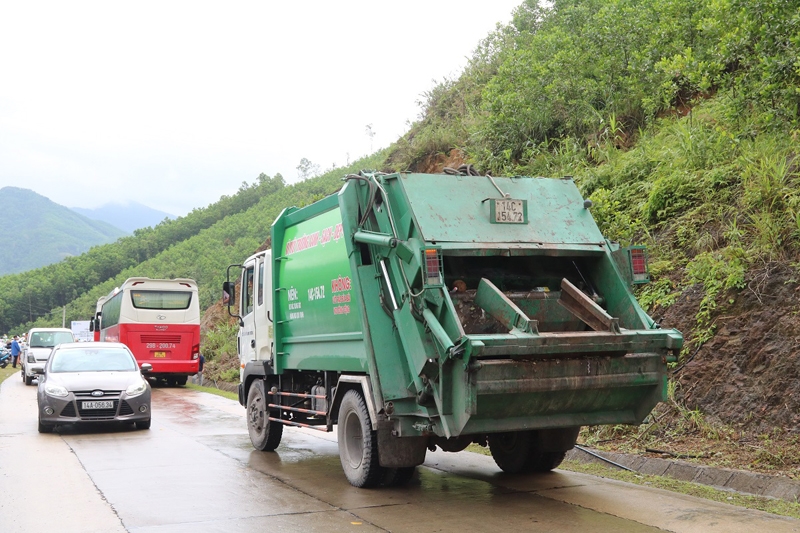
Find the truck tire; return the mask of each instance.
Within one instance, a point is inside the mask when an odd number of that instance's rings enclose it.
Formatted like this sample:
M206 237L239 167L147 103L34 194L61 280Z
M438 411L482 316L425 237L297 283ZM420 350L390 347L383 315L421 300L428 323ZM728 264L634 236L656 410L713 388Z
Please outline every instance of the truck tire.
M542 436L544 430L534 431L523 431L492 434L488 436L489 447L496 463L505 473L541 473L550 471L559 466L565 457L567 451L552 451L554 442L548 439L554 439L562 450L573 448L579 428L567 428L556 430L548 430L549 436ZM546 450L549 448L549 452L540 450L544 445Z
M28 376L23 370L23 378L25 385L31 385L32 383L33 378L32 376Z
M248 432L253 446L260 451L273 451L279 446L282 436L283 424L279 423L272 423L269 419L270 414L267 405L268 403L265 391L264 382L257 379L251 384L248 395L247 402L247 418Z
M526 465L525 471L539 473L548 472L558 467L564 459L566 455L566 452L537 452L531 454Z
M413 477L417 467L401 467L399 468L384 468L384 475L381 484L386 487L397 487L406 485Z
M385 470L380 466L377 445L377 432L372 430L369 413L362 394L356 390L349 390L344 395L339 409L338 424L338 444L341 463L345 474L348 480L353 486L361 488L374 487L380 483Z
M497 433L488 435L488 442L492 457L497 465L505 472L513 474L523 472L527 470L527 465L531 452L531 448L533 440L533 434L529 431L518 431L514 432Z
M188 378L188 376L180 376L176 378L176 381L177 385L182 386L186 385Z

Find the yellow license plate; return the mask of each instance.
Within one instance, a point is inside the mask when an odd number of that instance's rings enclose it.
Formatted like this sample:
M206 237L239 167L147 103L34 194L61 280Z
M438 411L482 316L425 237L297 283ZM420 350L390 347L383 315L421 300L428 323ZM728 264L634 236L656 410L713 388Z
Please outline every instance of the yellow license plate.
M157 358L165 358L166 356L166 352L162 351L156 351L158 352L154 352L154 357Z

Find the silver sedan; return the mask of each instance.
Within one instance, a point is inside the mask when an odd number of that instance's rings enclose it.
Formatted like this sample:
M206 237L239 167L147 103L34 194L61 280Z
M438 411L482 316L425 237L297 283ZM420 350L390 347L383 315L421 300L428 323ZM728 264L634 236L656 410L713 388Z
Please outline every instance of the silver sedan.
M58 424L123 422L134 423L138 429L149 429L151 424L151 386L142 374L150 371L151 365L145 363L140 370L131 351L122 343L93 342L89 343L66 343L58 345L53 351L38 381L38 429L40 433L49 433Z

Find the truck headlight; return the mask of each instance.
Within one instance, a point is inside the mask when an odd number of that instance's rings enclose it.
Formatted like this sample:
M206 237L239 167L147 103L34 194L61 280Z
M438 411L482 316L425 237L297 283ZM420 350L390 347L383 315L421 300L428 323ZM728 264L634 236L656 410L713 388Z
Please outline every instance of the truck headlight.
M34 355L29 353L27 356L27 362L30 363L35 363L35 359Z

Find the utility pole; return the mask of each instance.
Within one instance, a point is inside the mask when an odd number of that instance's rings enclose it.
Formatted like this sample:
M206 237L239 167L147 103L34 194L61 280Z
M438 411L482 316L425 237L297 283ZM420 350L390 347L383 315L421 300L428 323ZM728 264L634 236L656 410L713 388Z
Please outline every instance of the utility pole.
M62 328L65 327L66 310L66 306L63 307L62 322Z

